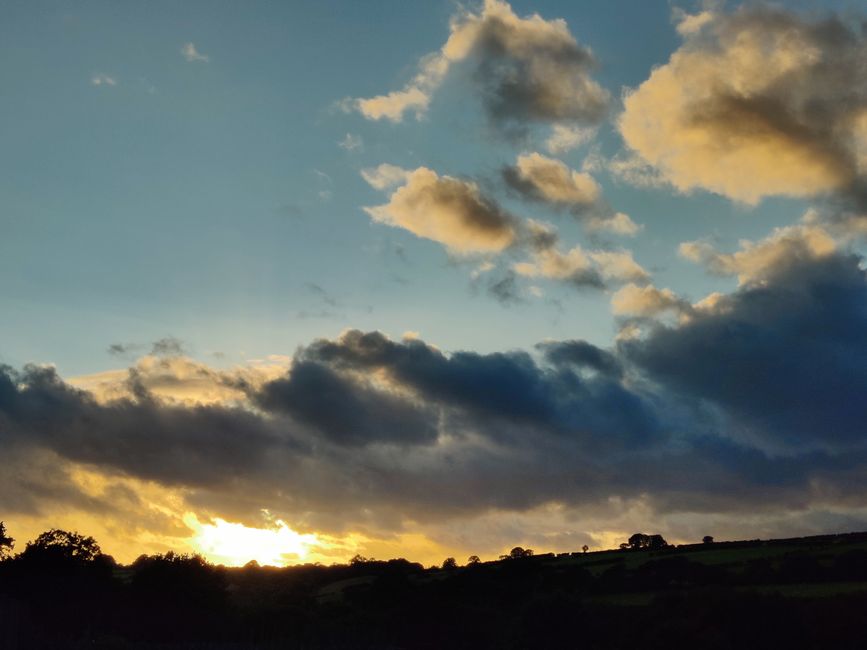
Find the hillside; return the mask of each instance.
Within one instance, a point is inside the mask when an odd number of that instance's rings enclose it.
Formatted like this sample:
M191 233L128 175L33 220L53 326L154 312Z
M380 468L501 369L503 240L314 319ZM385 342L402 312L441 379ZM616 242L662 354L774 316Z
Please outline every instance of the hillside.
M0 563L0 647L198 648L568 648L681 647L687 643L714 648L786 647L791 648L864 648L867 632L862 613L867 605L867 532L816 537L695 544L659 549L546 554L430 570L405 560L376 561L359 558L349 565L276 568L251 565L237 569L210 566L199 558L172 554L142 558L130 567L113 567L105 562L28 562L18 558Z

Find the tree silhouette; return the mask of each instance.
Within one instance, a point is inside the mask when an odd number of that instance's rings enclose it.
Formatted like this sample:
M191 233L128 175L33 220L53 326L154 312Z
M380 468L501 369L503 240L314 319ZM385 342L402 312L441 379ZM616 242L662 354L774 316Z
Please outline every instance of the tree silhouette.
M103 556L101 550L94 537L86 537L77 533L58 529L52 529L39 535L35 540L28 542L20 557L24 561L89 563Z
M714 542L714 538L709 535L707 535L703 537L702 542L705 544L711 544Z
M14 545L14 539L8 536L4 522L0 521L0 561L7 559L11 556Z
M627 544L628 548L636 550L648 547L649 543L649 536L645 534L641 533L636 533L628 538Z
M442 569L450 570L457 568L457 563L454 557L448 557L443 561L442 565Z
M589 546L585 544L585 545L582 546L582 549L583 553L587 553L589 549Z
M509 554L500 556L501 561L502 560L508 559L512 560L526 558L532 556L534 552L532 549L525 549L519 546L516 546L511 550Z
M665 539L659 534L655 534L648 537L647 545L649 549L653 550L657 550L668 547L669 545Z
M479 557L480 556L475 555L470 555L467 561L468 566L469 565L474 565L482 563Z
M621 549L641 550L640 549L658 550L670 546L660 534L648 535L641 533L635 533L630 537L626 543L620 545Z

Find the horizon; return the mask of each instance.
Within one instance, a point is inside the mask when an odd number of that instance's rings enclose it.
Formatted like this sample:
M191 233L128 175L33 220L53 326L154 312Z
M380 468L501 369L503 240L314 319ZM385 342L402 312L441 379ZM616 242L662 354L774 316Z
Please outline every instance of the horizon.
M517 545L545 552L610 549L641 529L670 541L780 539L867 529L867 404L867 71L867 13L855 2L569 2L558 0L335 3L134 5L88 0L69 7L38 1L0 7L0 69L6 88L0 161L0 445L7 485L0 494L0 518L21 545L51 527L86 533L121 563L172 549L231 566L346 562L353 557L403 557L429 566L449 557L495 558Z

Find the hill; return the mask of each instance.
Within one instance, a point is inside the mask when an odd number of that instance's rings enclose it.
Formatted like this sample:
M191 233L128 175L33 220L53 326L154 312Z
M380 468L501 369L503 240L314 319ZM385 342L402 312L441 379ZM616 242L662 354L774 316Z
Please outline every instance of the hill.
M432 570L406 560L375 561L357 557L350 565L277 568L250 565L240 569L211 566L196 557L173 555L142 557L130 567L113 567L96 561L37 563L19 557L0 564L0 647L9 648L294 648L629 648L759 648L867 648L867 625L862 614L867 604L867 532L802 538L694 544L656 549L530 555L525 553L497 561Z

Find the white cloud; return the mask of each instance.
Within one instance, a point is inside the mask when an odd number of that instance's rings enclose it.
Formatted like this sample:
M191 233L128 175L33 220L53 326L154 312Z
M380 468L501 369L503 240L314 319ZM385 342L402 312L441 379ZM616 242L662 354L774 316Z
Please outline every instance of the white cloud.
M363 141L361 136L348 133L338 142L338 146L343 149L351 152L363 150Z
M550 153L556 155L565 153L582 145L588 142L595 136L596 130L592 128L575 127L559 124L554 124L552 128L551 134L545 142L546 149Z
M193 62L208 63L210 60L209 56L199 52L196 47L192 42L186 42L181 49L181 53L187 62Z
M375 189L382 190L405 183L412 171L386 163L384 163L374 168L369 168L361 170L361 174L364 180Z
M97 86L116 86L118 82L115 78L106 74L98 73L91 76L91 84Z

